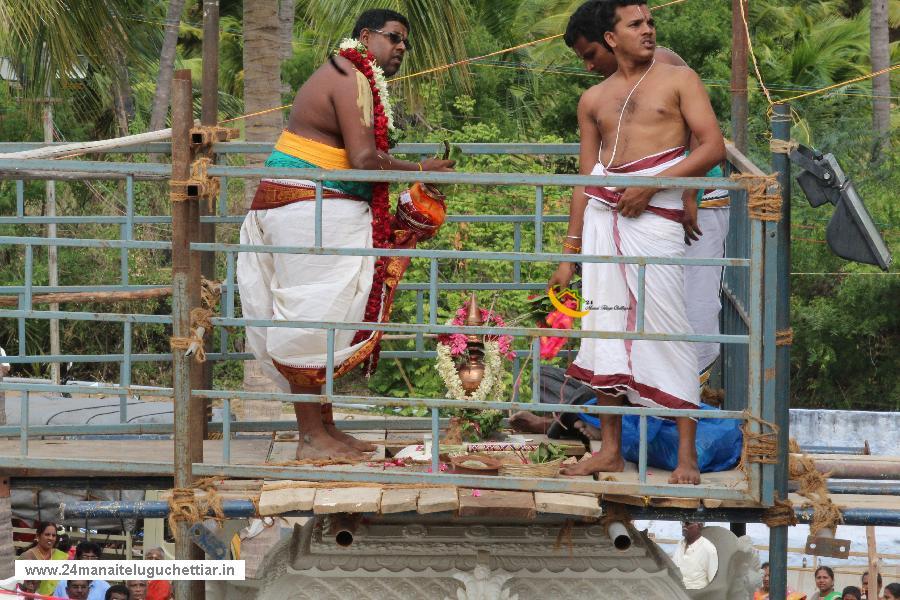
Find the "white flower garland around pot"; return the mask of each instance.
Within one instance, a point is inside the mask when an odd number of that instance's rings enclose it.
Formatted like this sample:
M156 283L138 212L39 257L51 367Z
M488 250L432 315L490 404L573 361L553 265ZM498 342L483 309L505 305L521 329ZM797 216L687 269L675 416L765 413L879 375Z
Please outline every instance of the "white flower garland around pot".
M442 379L447 389L448 397L454 399L462 401L483 401L487 400L498 401L502 400L505 385L501 355L498 342L494 341L489 341L484 344L485 353L484 358L485 371L483 379L477 389L470 395L466 393L458 373L456 365L449 346L439 342L437 346L437 353L436 368Z

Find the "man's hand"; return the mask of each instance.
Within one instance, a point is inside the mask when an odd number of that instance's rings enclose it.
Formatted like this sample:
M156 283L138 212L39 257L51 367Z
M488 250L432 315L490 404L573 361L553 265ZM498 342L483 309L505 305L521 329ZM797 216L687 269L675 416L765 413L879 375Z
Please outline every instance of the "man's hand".
M693 190L686 190L683 196L683 212L682 223L685 235L685 243L690 246L693 241L698 241L702 233L698 225L698 209L695 198L697 193Z
M621 216L629 218L636 218L640 216L649 204L652 197L658 190L651 188L635 188L631 187L624 190L617 204L618 211Z
M568 288L571 281L574 275L575 269L575 264L571 262L562 262L558 267L551 277L548 283L548 289L557 289L562 290Z
M454 160L445 160L434 158L429 158L424 160L420 163L423 171L436 171L449 172L454 170L455 162Z

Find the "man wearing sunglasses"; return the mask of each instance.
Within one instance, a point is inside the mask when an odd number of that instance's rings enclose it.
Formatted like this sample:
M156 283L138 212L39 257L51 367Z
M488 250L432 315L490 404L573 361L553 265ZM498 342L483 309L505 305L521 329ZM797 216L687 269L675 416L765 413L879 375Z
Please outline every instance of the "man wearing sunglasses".
M351 42L341 45L343 51L318 68L297 92L287 126L266 163L266 167L420 171L451 171L454 161L429 159L418 162L401 161L375 145L377 131L383 132L388 112L376 115L377 64L388 78L397 72L410 48L408 19L395 11L379 9L362 12L355 25ZM240 252L237 269L244 317L255 319L348 322L362 322L374 299L381 302L380 315L389 314L389 294L372 293L377 264L374 256L347 256ZM241 230L241 244L307 247L316 245L316 183L299 177L295 179L262 180ZM271 328L247 328L247 345L260 362L265 373L285 392L320 395L324 383L329 343L325 329ZM375 236L384 234L385 195L369 182L323 181L320 240L323 247L373 248ZM295 403L300 440L296 456L298 460L359 460L375 447L336 429L330 404ZM333 337L334 373L337 377L371 356L379 341L376 334L337 330ZM375 58L373 66L361 47ZM383 109L387 98L380 98Z

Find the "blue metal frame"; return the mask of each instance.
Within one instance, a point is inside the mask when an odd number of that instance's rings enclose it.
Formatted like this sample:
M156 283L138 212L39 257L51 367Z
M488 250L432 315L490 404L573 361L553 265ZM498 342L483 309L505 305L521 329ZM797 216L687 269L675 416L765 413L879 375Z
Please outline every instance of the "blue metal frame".
M130 284L129 261L133 251L171 249L170 242L134 240L136 224L170 224L171 217L135 215L134 196L136 181L168 178L168 165L58 160L0 161L0 171L17 180L17 216L0 218L0 222L28 225L94 223L119 224L120 240L0 236L0 245L25 246L23 285L0 286L0 292L19 296L18 309L0 311L0 317L19 321L19 354L8 357L10 363L87 362L117 362L120 370L119 384L100 387L56 386L34 383L0 383L0 389L21 390L26 404L29 392L63 392L118 395L121 426L76 426L69 431L100 434L116 431L172 432L172 426L132 426L127 423L127 398L132 394L225 400L222 465L194 464L193 473L249 475L249 467L231 464L230 432L246 429L243 423L232 422L227 403L234 398L296 402L333 402L338 406L417 406L430 408L432 439L439 440L441 407L513 409L524 408L537 412L574 412L641 415L639 484L497 477L482 481L479 477L442 474L438 467L438 443L433 444L432 473L377 473L347 470L253 467L253 476L350 481L425 482L553 491L609 491L620 488L630 494L749 500L772 504L774 472L772 466L749 465L749 486L735 489L647 484L647 416L701 416L700 411L614 407L590 407L512 402L461 402L440 398L392 398L337 395L333 391L334 331L365 329L414 335L415 350L383 352L385 358L431 358L435 352L426 350L425 335L460 331L482 334L507 334L532 341L516 350L515 371L523 358L531 361L531 400L540 395L538 329L523 327L451 328L437 323L439 296L444 290L541 290L546 283L521 281L521 263L570 261L573 256L544 251L544 224L566 222L566 215L543 215L544 188L593 185L731 189L733 195L732 230L726 259L666 259L647 257L578 256L581 262L638 264L638 326L636 332L558 331L560 337L705 341L726 344L726 389L730 410L701 413L708 418L743 418L743 409L760 418L772 414L771 388L764 381L764 351L774 344L769 291L775 288L763 223L748 219L743 184L727 178L654 178L482 173L416 173L392 171L334 171L210 166L210 177L303 177L317 182L315 244L310 248L255 246L221 243L192 243L190 251L226 254L221 314L211 320L219 330L219 352L207 354L210 360L247 360L247 353L228 352L228 326L250 326L320 328L328 331L327 383L322 395L258 394L243 391L154 388L132 385L132 366L139 362L172 360L172 353L134 354L132 348L133 325L143 323L172 324L172 316L156 315L34 310L33 294L50 292L145 289L152 286ZM513 225L513 251L383 250L322 246L322 183L323 179L352 181L427 182L439 184L534 186L534 208L529 215L450 215L449 223L509 223ZM403 283L399 289L416 295L416 322L387 324L252 320L235 317L235 257L238 252L371 256L400 255L430 262L428 283ZM682 332L650 333L644 331L644 282L647 264L705 265L726 267L725 328L718 337ZM50 170L67 179L125 179L125 216L25 217L23 178L45 178ZM24 346L26 321L51 319L122 323L123 352L104 355L28 355ZM36 286L33 280L33 250L37 246L119 249L120 284L97 286ZM511 282L439 283L440 260L509 261L513 266ZM463 154L577 154L576 144L462 144ZM108 461L59 460L55 467L103 473L157 474L165 465ZM27 441L33 435L49 435L47 428L30 428L26 418L16 430L21 438L21 457L0 457L0 468L22 467L46 468L47 460L27 456ZM215 153L265 152L272 144L217 143ZM242 216L228 216L224 184L215 216L201 218L206 223L240 223ZM439 150L437 143L398 146L397 153L427 154ZM169 152L169 144L148 144L123 151ZM534 228L533 247L523 248L523 227ZM28 144L0 144L0 152L24 149ZM176 297L187 292L176 284Z

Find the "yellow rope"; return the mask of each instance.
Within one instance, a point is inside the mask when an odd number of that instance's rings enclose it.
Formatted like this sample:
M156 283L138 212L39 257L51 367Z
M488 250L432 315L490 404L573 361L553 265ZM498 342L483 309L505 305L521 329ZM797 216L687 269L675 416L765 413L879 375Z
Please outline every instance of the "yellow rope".
M424 75L449 69L458 66L470 63L487 58L511 52L516 50L562 37L564 34L556 34L536 40L520 44L483 55L458 61L443 65L430 68L414 73L394 78L388 81L389 84L407 79L410 79ZM232 122L239 120L246 119L291 107L292 104L285 105L256 112L225 120L218 122L221 124ZM688 0L672 0L672 1L651 7L650 10L655 10L669 6L685 2Z
M900 62L887 68L865 75L854 78L846 81L831 85L815 90L780 100L776 103L780 104L787 103L799 99L822 93L830 90L849 85L857 82L876 77L894 70L900 68Z
M756 57L753 48L752 40L750 35L749 26L743 1L739 2L741 16L747 38L748 50L751 57L755 72L759 83L769 104L772 105L773 103L770 93L765 84L761 75Z

